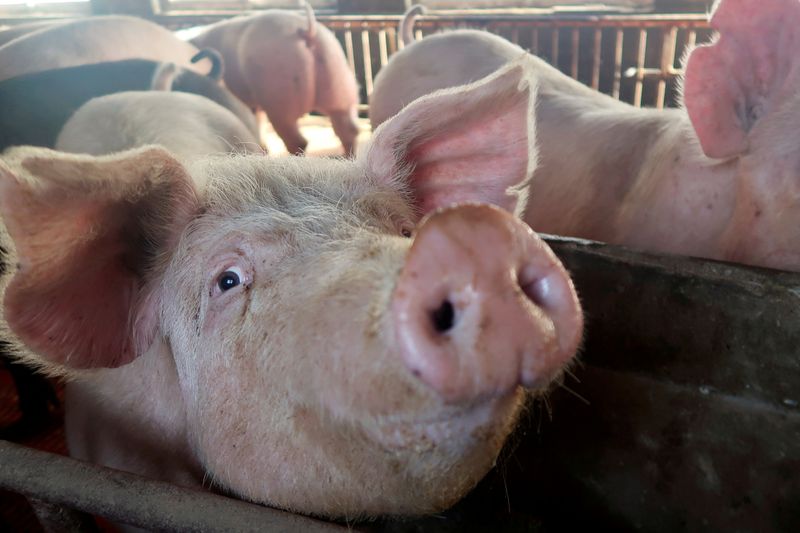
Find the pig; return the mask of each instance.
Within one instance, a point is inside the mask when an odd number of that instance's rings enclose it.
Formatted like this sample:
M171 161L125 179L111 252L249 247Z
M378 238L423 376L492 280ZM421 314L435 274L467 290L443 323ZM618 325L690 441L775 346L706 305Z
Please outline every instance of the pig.
M17 24L0 30L0 46L4 45L12 40L27 34L67 22L67 20L49 20L45 21Z
M210 154L233 152L246 152L263 153L257 139L233 113L203 96L188 93L161 91L129 91L102 96L92 99L78 109L65 124L56 141L55 148L60 151L98 155L109 154L149 144L159 144L166 147L182 161Z
M157 74L172 64L140 59L118 61L76 66L29 74L0 82L0 100L4 105L0 107L0 150L15 145L32 145L54 148L57 136L70 116L81 106L94 97L125 91L141 91L150 88ZM210 99L235 114L254 138L258 140L259 132L255 117L248 107L213 79L178 66L171 78L170 89L176 91L194 93Z
M190 42L201 48L212 48L222 53L225 66L224 80L229 89L243 101L255 109L263 110L290 153L301 154L308 144L298 128L298 120L311 110L323 113L330 118L334 131L341 141L346 154L353 155L358 132L357 109L359 100L357 83L340 46L332 32L316 22L312 8L306 4L306 17L284 10L267 10L255 15L243 16L213 24Z
M405 14L400 24L398 34L403 45L403 49L394 54L387 65L377 72L369 102L369 117L373 130L414 100L439 89L465 85L485 77L517 58L526 55L526 51L501 37L487 32L475 30L458 30L431 35L415 43L413 35L413 24L418 15L423 12L422 6L414 5ZM446 65L441 64L446 57Z
M167 62L172 62L201 74L207 73L213 65L208 58L194 64L191 60L200 50L175 36L168 30L156 24L140 18L128 16L96 16L55 25L23 35L0 46L0 81L30 73L79 65L136 58Z
M573 358L581 338L582 314L572 282L548 246L513 214L525 206L524 184L535 166L535 137L530 113L535 82L527 65L520 61L479 82L418 100L380 128L357 159L243 156L210 158L183 165L160 149L147 147L103 157L66 154L29 146L8 150L0 174L0 211L17 268L4 278L3 318L24 360L52 374L68 376L65 425L70 453L78 458L188 486L212 486L245 499L317 516L352 517L425 514L446 508L459 499L491 468L529 393L544 389Z
M538 82L536 117L539 145L539 163L531 183L530 201L522 217L537 231L594 239L654 252L689 255L780 269L800 270L800 203L794 201L800 170L800 147L794 139L800 109L800 57L792 51L800 49L800 2L796 0L723 0L715 4L711 24L720 34L711 44L697 47L686 57L682 109L638 109L586 87L537 58L532 58ZM457 31L423 39L398 52L376 79L371 115L375 126L409 100L402 94L416 94L417 73L433 66L439 81L425 79L426 92L456 84L460 75L467 82L469 66L485 61L492 66L517 56L519 49L510 43L498 48L499 38L483 32Z

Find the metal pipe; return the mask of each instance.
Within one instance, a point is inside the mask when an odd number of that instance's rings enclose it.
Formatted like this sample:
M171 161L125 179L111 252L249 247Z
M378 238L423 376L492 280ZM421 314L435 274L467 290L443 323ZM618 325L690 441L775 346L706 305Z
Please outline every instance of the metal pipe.
M5 441L0 441L0 488L57 505L61 505L106 518L112 521L152 530L219 532L280 530L285 531L344 531L343 527L198 490L178 487L165 482L150 480L140 476L25 447Z

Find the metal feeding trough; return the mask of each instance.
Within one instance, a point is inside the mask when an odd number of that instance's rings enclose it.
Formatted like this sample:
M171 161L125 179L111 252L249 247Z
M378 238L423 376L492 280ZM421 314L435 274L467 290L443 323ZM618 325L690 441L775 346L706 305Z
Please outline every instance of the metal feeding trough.
M587 315L587 336L580 360L546 401L534 402L495 469L466 499L444 514L411 521L383 521L348 524L359 531L447 531L484 530L541 531L605 527L617 530L675 531L703 529L733 531L800 531L800 406L800 274L769 270L690 258L653 255L587 241L551 237L548 241L572 274ZM4 443L0 445L0 487L42 500L158 530L202 531L326 528L326 524L210 494L199 493ZM71 516L59 507L37 505L50 522Z

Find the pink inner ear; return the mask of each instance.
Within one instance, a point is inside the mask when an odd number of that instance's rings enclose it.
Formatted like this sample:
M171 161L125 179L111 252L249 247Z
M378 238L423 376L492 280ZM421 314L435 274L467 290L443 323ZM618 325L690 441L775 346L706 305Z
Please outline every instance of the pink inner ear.
M20 332L21 340L33 350L51 362L77 369L120 366L135 359L129 325L129 314L136 292L135 281L119 262L102 254L94 255L97 250L93 248L85 251L92 256L91 261L82 262L89 267L61 273L62 281L54 286L46 286L44 279L41 287L25 287L27 270L23 268L13 278L6 292L5 310L11 330ZM105 291L114 290L113 297Z
M507 189L521 182L526 174L529 162L529 150L527 130L527 119L525 112L514 106L493 117L455 125L447 134L431 138L411 147L408 158L416 163L410 179L421 210L426 213L440 207L455 203L478 201L490 203L513 212L518 198L507 193Z
M7 158L14 171L0 167L0 208L9 235L13 240L19 264L6 288L4 300L5 318L14 334L53 368L79 369L120 366L133 360L138 354L134 341L141 347L154 337L152 298L141 299L145 273L157 248L168 246L196 211L197 201L191 179L180 164L161 149L148 149L106 158L67 155L43 149L25 148Z
M523 187L532 174L536 160L534 121L535 78L532 72L530 58L526 55L473 84L439 91L415 100L394 117L383 123L376 131L367 156L367 165L372 175L385 180L404 179L423 214L437 208L456 203L471 202L491 203L510 211L522 209Z
M768 113L794 84L788 77L800 66L800 55L796 52L800 46L800 2L796 0L722 0L711 19L711 25L721 33L716 43L696 48L687 60L684 87L684 104L704 152L710 157L725 158L741 154L748 149L748 134L756 121Z

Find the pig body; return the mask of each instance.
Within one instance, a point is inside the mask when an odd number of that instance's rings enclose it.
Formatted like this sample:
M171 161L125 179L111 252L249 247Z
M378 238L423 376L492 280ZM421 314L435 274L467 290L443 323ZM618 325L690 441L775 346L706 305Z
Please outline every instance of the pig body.
M772 0L760 3L744 0L726 0L719 2L711 23L722 35L711 45L697 48L687 57L683 109L653 110L633 108L580 84L537 58L532 58L538 84L536 120L540 148L538 166L531 184L530 198L524 218L537 231L588 238L660 252L676 253L793 270L800 269L800 205L793 200L800 169L800 150L792 140L793 122L800 115L799 62L788 51L800 46L800 3L796 0ZM470 58L452 59L452 54L468 50L484 64L494 66L514 57L520 49L511 43L498 47L500 38L476 31L456 31L420 40L396 54L401 72L393 72L394 57L377 79L372 101L380 103L372 114L374 127L402 106L416 89L400 80L415 80L404 65L414 72L441 64L424 86L429 90L447 87L460 77L468 82ZM449 72L450 60L465 62L458 73ZM392 82L382 95L381 76Z
M137 58L158 61L171 62L202 74L207 73L213 64L207 58L193 65L191 58L200 51L189 43L182 41L165 28L140 18L125 16L99 16L66 22L25 34L0 46L0 81L26 74L47 70L94 63Z
M373 129L377 127L416 99L437 90L471 83L494 72L515 59L526 54L525 50L494 34L475 30L459 30L432 35L414 43L406 43L406 47L394 54L388 64L377 73L374 82L374 89L370 97L369 116Z
M64 23L65 21L58 21L51 20L47 21L18 24L14 25L0 31L0 46L4 45L12 40L27 34Z
M96 97L80 107L65 124L56 141L55 148L60 151L98 155L108 154L151 144L161 144L183 160L214 154L233 152L262 152L258 140L233 113L205 97L188 93L161 91L131 91Z
M347 154L353 153L358 130L357 123L358 88L354 75L348 65L341 47L332 32L316 21L311 10L308 6L306 16L283 10L268 10L255 15L234 18L213 25L191 41L198 47L216 49L223 55L225 67L224 81L230 90L246 103L265 112L276 132L280 136L290 153L301 153L308 143L298 129L297 121L309 111L318 111L330 117L334 131L340 139Z
M127 60L76 66L29 74L0 82L0 99L4 104L0 109L0 150L15 145L32 145L54 148L57 135L71 115L81 106L94 97L125 91L141 91L150 88L157 71L164 63L140 59ZM258 129L255 117L249 109L232 94L213 79L182 68L178 68L171 83L171 90L198 94L210 99L234 113L243 123L254 138L258 138Z
M185 166L153 147L99 159L24 147L5 152L0 174L0 210L19 269L5 278L3 317L33 364L69 377L66 423L70 452L77 457L187 485L200 486L204 481L247 499L317 515L348 517L383 514L420 514L448 507L474 485L492 465L521 408L526 388L541 390L568 364L580 340L582 317L569 277L548 247L509 212L522 209L525 197L520 188L533 169L535 147L529 114L532 91L528 69L520 62L477 84L416 102L377 132L371 146L356 161L244 156L206 159Z

